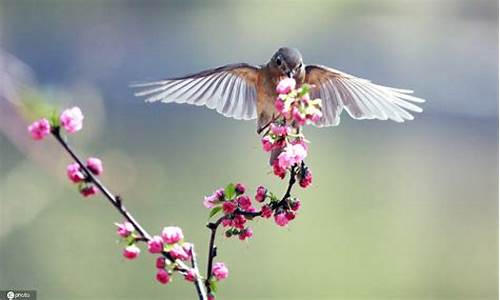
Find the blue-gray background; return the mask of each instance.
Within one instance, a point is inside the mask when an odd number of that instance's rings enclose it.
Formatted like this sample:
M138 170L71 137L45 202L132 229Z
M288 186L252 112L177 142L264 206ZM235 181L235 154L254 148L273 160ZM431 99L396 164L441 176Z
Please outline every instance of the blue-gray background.
M415 121L402 124L377 121L355 121L344 115L339 128L305 129L311 144L308 162L315 176L312 188L297 192L304 202L299 217L286 230L261 220L254 227L255 237L248 242L219 238L219 258L230 266L230 278L220 285L219 299L498 299L498 3L494 1L395 1L142 1L0 1L0 46L29 66L37 80L21 97L42 99L60 106L79 105L86 115L84 131L69 139L82 155L103 157L105 167L104 182L125 197L125 203L150 232L158 232L163 225L176 224L184 229L187 240L195 242L200 256L205 258L208 239L206 210L201 205L202 196L231 181L242 181L252 188L263 182L277 192L286 186L269 173L266 156L260 149L253 122L239 122L198 107L175 105L146 105L133 96L128 84L135 81L160 79L232 62L264 63L278 47L285 45L299 47L307 63L321 63L386 85L414 89L418 96L429 99ZM70 160L52 141L28 142L22 129L17 135L0 131L0 288L38 289L39 299L194 299L194 289L179 277L167 288L154 281L154 258L147 254L130 263L121 258L112 223L121 220L102 198L81 199L64 177L64 167Z

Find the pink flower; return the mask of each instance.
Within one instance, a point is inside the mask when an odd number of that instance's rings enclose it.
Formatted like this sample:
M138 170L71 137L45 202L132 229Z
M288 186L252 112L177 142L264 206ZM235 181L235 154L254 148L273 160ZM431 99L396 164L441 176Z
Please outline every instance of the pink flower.
M197 277L196 272L192 267L191 269L189 269L187 273L184 276L185 280L192 282L194 282L195 281Z
M103 170L103 167L102 162L100 159L91 157L92 158L88 158L86 164L87 167L93 174L98 175L102 174Z
M318 123L321 119L323 115L321 111L319 110L318 109L315 113L310 116L311 121L315 123Z
M225 214L230 214L234 212L236 210L237 206L235 202L233 201L227 201L223 203L223 210Z
M212 275L218 280L222 280L227 278L229 273L228 269L225 265L225 264L221 262L218 262L214 264L212 268Z
M251 237L253 236L253 232L251 228L249 227L240 232L239 237L240 240L246 240L246 239Z
M269 136L265 136L261 139L263 150L266 152L268 152L272 150L273 148L273 141L271 137Z
M222 223L223 227L233 226L232 225L232 221L233 220L229 219L226 218L222 220Z
M161 256L156 259L156 267L160 269L161 269L165 268L166 264L165 258Z
M204 197L204 199L203 203L206 208L213 208L219 202L224 200L224 189L221 188L217 190L212 195Z
M163 242L162 237L156 235L152 237L152 239L147 242L148 250L151 253L161 253L163 250Z
M301 177L299 181L299 185L303 188L307 188L312 182L313 176L312 178L312 173L308 170L306 170L305 175L302 177Z
M278 112L282 114L284 114L286 113L285 109L285 105L284 101L279 98L277 98L275 102L275 107Z
M239 183L238 182L235 186L235 190L237 194L241 194L245 193L246 189L246 188L243 184Z
M215 300L215 295L211 294L208 294L207 297L208 300Z
M286 218L290 221L294 219L295 219L295 213L292 211L287 211L285 214Z
M80 167L78 163L72 163L67 166L67 175L70 180L74 183L78 183L85 179L85 176L81 171Z
M290 206L293 211L298 211L300 209L301 205L301 203L299 199L297 199L291 203Z
M275 159L273 163L273 170L274 174L282 179L285 177L286 173L286 169L285 169L280 166L279 159Z
M88 197L96 194L98 191L97 187L96 187L93 185L89 185L84 187L83 186L80 190L80 192L84 197Z
M51 128L50 124L48 120L44 118L41 119L34 122L30 125L28 126L28 130L31 134L32 138L35 140L40 140L42 139L50 133Z
M269 205L263 205L261 209L261 216L264 218L269 218L271 217L273 212Z
M243 215L239 215L239 214L235 216L232 222L232 226L237 228L239 229L243 229L245 224L247 220L246 219Z
M177 244L169 251L169 254L175 259L186 260L190 259L191 256L184 250L184 248Z
M279 166L283 169L286 169L297 163L299 163L307 156L307 152L303 144L302 143L298 143L296 144L291 144L286 146L284 150L278 157L278 162Z
M158 269L156 276L157 281L158 281L163 284L168 284L171 280L170 276L166 270L162 268L160 269Z
M123 252L123 256L128 259L134 259L139 255L140 251L140 249L134 244L133 244L126 247Z
M306 116L302 113L295 107L293 107L292 110L292 118L301 126L305 124L306 120Z
M275 125L273 122L270 126L271 132L275 135L282 137L283 137L289 134L291 130L289 126L283 125L284 126Z
M263 202L265 200L267 192L267 189L265 187L261 186L260 185L257 189L255 197L255 200L259 202Z
M276 91L279 94L286 94L290 93L294 88L295 90L296 82L293 78L285 78L279 82L277 86Z
M274 219L275 219L275 223L280 226L286 226L288 224L289 220L284 212L277 214L275 214Z
M252 205L251 201L249 197L245 195L241 196L239 196L236 200L240 208L241 208L244 210L248 210Z
M62 112L60 116L60 122L63 128L70 133L74 133L82 129L82 124L84 117L79 107L72 107L74 108L67 109Z
M169 226L164 228L161 234L164 242L168 244L174 244L178 242L184 238L181 228L173 226Z
M116 223L114 224L118 227L117 230L117 234L122 237L125 238L129 236L133 233L135 229L133 225L130 222L126 221L122 223Z

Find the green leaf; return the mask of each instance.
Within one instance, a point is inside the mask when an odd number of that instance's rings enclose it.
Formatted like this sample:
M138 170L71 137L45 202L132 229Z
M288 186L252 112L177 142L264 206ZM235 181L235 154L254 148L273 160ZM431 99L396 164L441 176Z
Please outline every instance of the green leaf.
M225 197L227 200L231 199L235 196L236 192L235 189L235 185L232 183L231 183L227 185L224 191Z
M209 214L209 218L211 218L222 210L222 206L219 206L215 207L211 210Z
M217 282L212 276L212 279L210 281L210 288L211 292L216 293L217 291Z

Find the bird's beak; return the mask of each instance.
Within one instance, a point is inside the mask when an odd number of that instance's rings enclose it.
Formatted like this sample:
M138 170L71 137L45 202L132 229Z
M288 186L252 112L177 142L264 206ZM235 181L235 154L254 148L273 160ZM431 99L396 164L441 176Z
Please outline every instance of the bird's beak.
M292 77L296 74L295 73L292 69L292 71L287 72L287 76L290 78L294 78Z

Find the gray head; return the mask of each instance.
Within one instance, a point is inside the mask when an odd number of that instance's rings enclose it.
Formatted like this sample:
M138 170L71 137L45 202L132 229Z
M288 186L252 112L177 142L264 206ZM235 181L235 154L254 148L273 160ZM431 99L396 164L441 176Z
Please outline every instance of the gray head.
M294 77L302 71L304 67L301 54L298 50L294 48L282 47L277 50L271 59L270 64L274 67L280 70L284 76Z

